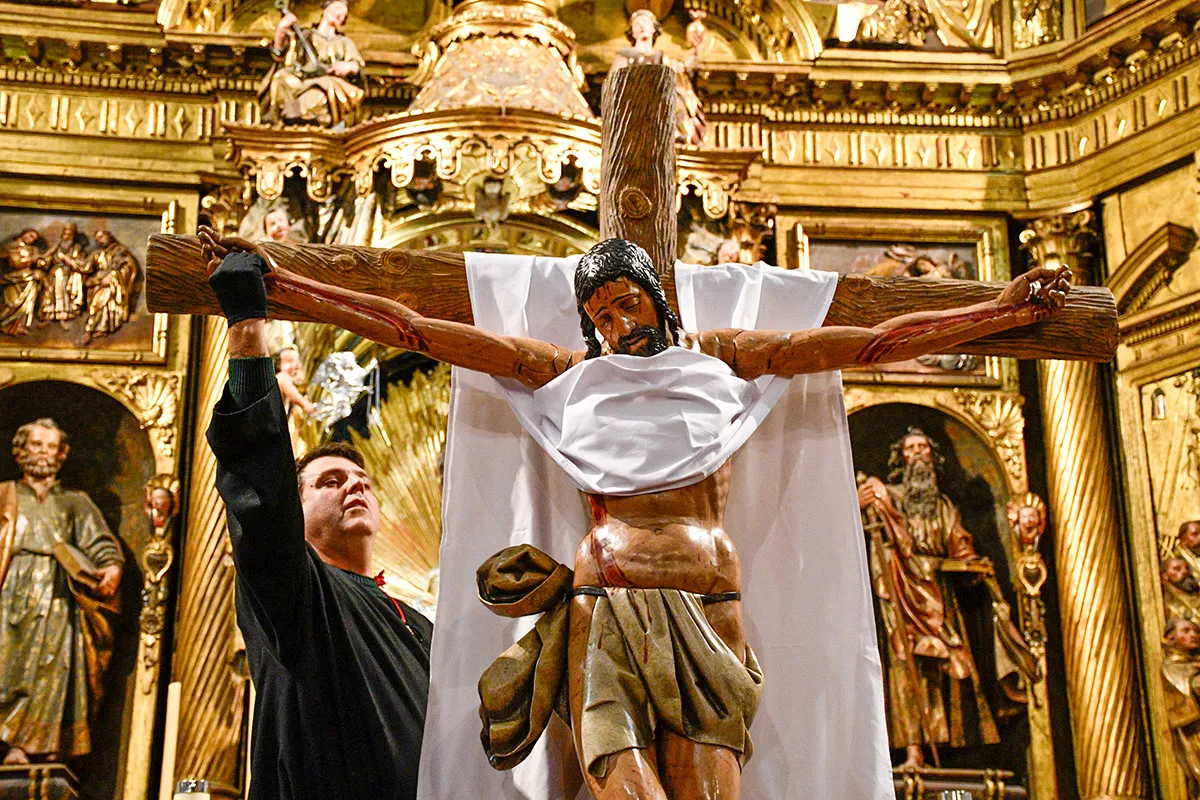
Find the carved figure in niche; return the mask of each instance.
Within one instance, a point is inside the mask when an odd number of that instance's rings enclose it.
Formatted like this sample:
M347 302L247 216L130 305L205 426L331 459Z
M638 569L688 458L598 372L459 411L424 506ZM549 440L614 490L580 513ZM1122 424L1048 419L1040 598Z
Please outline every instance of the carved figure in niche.
M306 243L308 239L303 222L295 218L287 202L282 199L271 201L261 199L250 207L238 226L239 235L251 241L297 242Z
M1160 578L1162 583L1165 614L1168 619L1177 617L1200 622L1200 584L1186 561L1179 557L1170 557L1163 561L1160 571Z
M91 751L90 721L100 697L103 673L112 654L113 640L110 615L117 613L116 596L124 560L120 545L88 495L63 488L56 477L70 450L66 433L50 418L41 418L19 427L12 441L12 451L23 477L0 485L0 740L7 748L4 764L24 764L31 760L52 761L85 754Z
M676 122L676 137L691 145L701 145L708 125L690 76L699 65L699 41L693 45L687 63L667 56L653 47L662 30L659 20L651 10L639 9L631 14L625 35L631 46L621 49L612 66L613 71L632 64L666 64L675 72L677 105Z
M939 39L945 46L956 48L987 49L992 47L994 39L993 13L996 0L885 0L862 18L855 38L856 42L923 47L929 30L935 30Z
M352 123L366 93L351 81L358 76L365 62L353 41L340 32L349 13L346 0L323 0L320 22L308 29L300 29L296 15L286 10L276 29L272 51L278 63L265 83L267 87L263 116L265 121L289 124L313 124L340 130Z
M864 513L864 528L869 533L870 573L886 635L885 683L891 746L906 749L905 767L924 765L923 747L944 744L960 748L975 739L986 744L999 743L999 735L967 637L951 573L968 573L995 582L992 563L979 555L954 503L939 490L939 474L943 459L935 442L920 429L912 428L891 446L889 484L876 477L860 476L859 504ZM1026 643L1006 639L998 619L997 641L1016 663L1027 657L1019 651ZM964 706L969 702L974 706L978 729L976 736L969 736L964 723ZM993 589L994 608L1004 603Z
M933 27L932 18L918 0L887 0L862 18L854 41L865 43L901 45L911 47L923 47L928 33Z
M475 191L475 202L472 215L490 228L493 228L508 217L511 195L505 188L505 182L498 178L489 177L484 179Z
M45 274L38 265L46 250L46 243L38 231L34 229L26 229L5 243L3 251L5 271L0 276L0 332L12 335L22 334L29 330L36 322L41 290Z
M272 358L290 432L294 451L302 456L306 448L298 433L304 418L314 413L315 407L305 396L299 387L306 382L300 353L294 345L286 345L278 350Z
M68 222L63 226L59 241L56 246L42 257L40 264L44 271L43 285L38 310L38 319L45 321L58 321L65 326L68 321L80 315L84 309L85 293L84 278L88 271L87 254L88 238L79 231L75 223Z
M1183 559L1190 567L1193 575L1200 574L1200 520L1193 520L1182 523L1179 529L1173 555Z
M1036 648L1044 652L1045 629L1044 624L1045 606L1040 597L1042 587L1048 577L1046 565L1039 551L1039 545L1046 526L1046 510L1044 501L1035 494L1027 493L1022 499L1010 501L1008 505L1008 520L1011 528L1016 537L1019 550L1016 562L1016 576L1024 599L1022 620L1026 638Z
M138 277L138 264L134 255L125 245L118 241L108 229L96 231L95 239L99 248L88 255L87 270L89 274L85 282L87 302L87 316L84 329L83 340L86 345L93 337L111 334L118 330L129 318L135 293L135 284Z
M1172 734L1176 760L1185 775L1189 800L1200 800L1200 631L1194 621L1174 617L1167 622L1164 637L1164 655L1162 669L1162 682L1168 721Z
M546 192L550 198L553 208L559 211L566 210L582 191L582 176L575 157L571 156L561 167L560 177L553 184L547 184Z
M173 556L170 539L172 526L179 513L178 482L171 475L159 474L148 481L145 487L145 500L143 510L150 527L149 542L143 551L142 561L147 577L147 584L143 591L140 627L143 632L155 635L160 634L165 626L165 612L166 588L163 579L170 566Z
M279 261L269 270L263 257L238 254L247 244L200 231L218 297L234 320L231 341L265 317L269 297L299 311L318 314L350 331L497 377L511 378L514 391L544 389L558 376L573 375L577 393L613 392L614 383L604 387L605 352L620 354L637 374L620 384L603 417L590 410L571 420L579 434L553 448L565 469L600 423L607 441L638 448L639 465L623 465L619 473L598 469L612 484L576 480L591 511L590 528L578 547L574 573L531 547L508 548L487 561L478 573L481 598L512 616L547 611L534 636L547 647L542 654L520 642L514 649L537 662L537 680L521 686L520 675L534 675L534 664L514 667L508 653L480 680L485 748L494 767L512 767L528 754L566 691L577 750L593 797L737 798L748 745L747 727L758 704L762 677L741 620L741 570L733 543L722 528L731 472L728 456L719 451L699 481L647 483L644 473L672 470L679 438L654 421L679 417L666 388L655 390L658 399L646 400L647 385L665 387L680 372L706 384L704 392L728 396L733 378L812 373L866 360L902 358L1050 315L1065 300L1067 270L1038 270L1013 281L997 300L963 309L905 315L875 328L814 329L791 333L732 329L683 333L646 252L630 242L609 238L582 256L574 275L575 300L586 350L571 351L539 339L500 335L473 326L422 317L403 305L297 276ZM705 428L719 436L732 436L735 426L715 418ZM946 335L945 320L968 320L971 324ZM606 456L576 456L590 466ZM221 295L225 279L240 291ZM699 453L684 449L688 463ZM661 441L646 440L658 428Z

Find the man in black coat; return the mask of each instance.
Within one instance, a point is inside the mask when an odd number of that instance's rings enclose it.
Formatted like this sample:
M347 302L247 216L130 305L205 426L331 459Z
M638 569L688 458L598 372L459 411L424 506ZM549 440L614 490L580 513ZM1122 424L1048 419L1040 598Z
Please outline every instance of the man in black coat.
M415 610L385 594L373 574L372 557L380 510L360 454L349 445L337 443L316 448L294 463L287 421L267 346L264 262L253 253L227 255L209 278L229 322L229 382L214 411L207 438L218 461L216 485L225 502L237 573L236 604L257 694L251 756L251 800L295 798L414 799L428 689L431 623Z

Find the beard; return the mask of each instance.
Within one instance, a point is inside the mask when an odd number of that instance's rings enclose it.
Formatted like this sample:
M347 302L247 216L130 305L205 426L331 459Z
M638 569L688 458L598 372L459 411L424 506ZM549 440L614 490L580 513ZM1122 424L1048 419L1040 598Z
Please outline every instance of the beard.
M34 478L45 478L54 477L59 471L61 467L61 459L58 453L50 455L33 455L27 449L22 448L15 453L15 459L20 470L24 473Z
M641 356L652 356L667 350L668 344L664 327L646 326L638 326L632 331L618 340L617 352L621 354L629 354ZM630 350L631 345L640 340L645 341L642 349L635 353Z
M905 514L931 520L937 517L939 493L936 470L931 462L920 459L905 465L903 478L904 498Z
M1174 584L1176 588L1187 594L1195 594L1200 592L1200 582L1193 576L1189 575Z

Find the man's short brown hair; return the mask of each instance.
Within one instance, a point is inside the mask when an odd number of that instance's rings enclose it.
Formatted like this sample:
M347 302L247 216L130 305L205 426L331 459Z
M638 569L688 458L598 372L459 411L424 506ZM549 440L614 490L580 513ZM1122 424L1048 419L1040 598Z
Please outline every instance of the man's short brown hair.
M305 467L314 460L324 457L339 457L350 461L361 468L365 468L365 462L361 452L348 443L335 441L325 443L309 451L299 458L295 463L298 486L303 487L302 477Z

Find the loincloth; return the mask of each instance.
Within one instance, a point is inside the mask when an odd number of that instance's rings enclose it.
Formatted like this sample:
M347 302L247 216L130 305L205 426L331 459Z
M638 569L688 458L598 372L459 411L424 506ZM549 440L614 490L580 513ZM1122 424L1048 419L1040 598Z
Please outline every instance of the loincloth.
M693 741L732 749L744 765L752 751L748 728L762 694L762 672L749 646L744 663L715 632L702 611L705 603L737 599L737 594L700 595L674 589L634 589L587 587L571 590L571 570L528 545L502 550L476 571L481 601L503 616L543 615L529 633L511 647L485 671L479 683L482 742L493 768L508 770L525 759L555 711L570 723L567 702L568 597L572 594L596 595L585 665L582 712L578 724L586 769L598 778L606 774L607 756L626 749L652 746L659 725Z
M651 747L659 724L694 742L730 748L744 765L753 750L748 729L762 694L762 673L753 651L747 646L745 663L718 635L704 615L704 596L674 589L605 588L594 606L585 665L580 735L585 766L593 776L604 777L607 756L626 749Z

